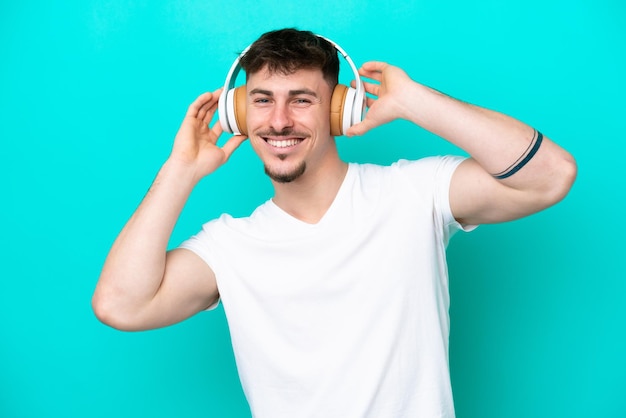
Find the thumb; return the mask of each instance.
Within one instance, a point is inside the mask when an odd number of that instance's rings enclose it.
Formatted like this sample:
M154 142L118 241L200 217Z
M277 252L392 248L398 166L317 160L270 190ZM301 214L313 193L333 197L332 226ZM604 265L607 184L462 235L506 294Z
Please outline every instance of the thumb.
M227 161L232 154L248 137L245 135L235 135L228 139L226 143L221 147L224 153Z
M377 125L369 119L365 118L362 122L356 124L350 127L345 133L346 136L350 137L363 135L370 130L376 127Z

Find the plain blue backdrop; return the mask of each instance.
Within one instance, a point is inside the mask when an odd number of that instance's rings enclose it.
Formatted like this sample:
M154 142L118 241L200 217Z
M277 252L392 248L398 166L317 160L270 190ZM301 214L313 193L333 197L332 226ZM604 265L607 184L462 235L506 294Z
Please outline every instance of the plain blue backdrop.
M3 2L0 7L0 154L2 240L0 282L0 416L10 418L73 417L246 417L250 415L237 378L223 311L203 313L179 325L151 332L121 333L98 323L90 308L91 295L110 244L145 193L168 152L187 105L200 93L220 86L236 54L265 31L288 26L311 30L337 41L359 65L368 60L385 60L403 68L415 79L461 99L505 112L534 126L575 154L580 174L571 194L560 204L532 217L456 236L449 247L452 304L451 367L458 418L547 417L626 417L626 281L624 233L625 191L623 176L626 52L626 8L616 0L544 1L327 1L180 1L84 0ZM244 216L273 193L249 145L244 144L224 167L196 188L173 234L172 247L199 229L201 224L225 211ZM342 156L349 161L388 163L401 158L462 152L417 127L398 121L370 132L364 138L338 138Z

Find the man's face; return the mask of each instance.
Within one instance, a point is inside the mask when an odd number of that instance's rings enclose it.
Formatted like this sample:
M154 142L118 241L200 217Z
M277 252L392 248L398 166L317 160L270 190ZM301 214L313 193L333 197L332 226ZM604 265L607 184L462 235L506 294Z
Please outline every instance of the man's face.
M310 169L323 164L329 147L333 142L330 133L330 101L332 92L330 87L323 77L321 70L301 69L292 74L269 73L266 68L249 76L247 82L247 123L250 141L255 151L264 163L266 173L275 181L283 183L293 181Z

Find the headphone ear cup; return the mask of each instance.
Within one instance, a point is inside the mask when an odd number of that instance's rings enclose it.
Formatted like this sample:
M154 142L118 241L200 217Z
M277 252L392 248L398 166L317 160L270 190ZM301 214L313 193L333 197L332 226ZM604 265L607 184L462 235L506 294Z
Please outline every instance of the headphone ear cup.
M247 135L246 112L246 89L245 85L240 87L229 90L220 97L219 106L219 118L223 131L237 135Z
M344 107L342 125L342 133L345 134L350 127L357 123L354 116L356 89L352 88L348 88L345 96L344 103Z
M235 134L248 135L247 129L246 116L246 101L247 91L245 85L234 89L233 98L233 104L234 108L233 110L235 127L238 132L234 132Z
M221 125L223 131L228 133L232 133L232 130L229 119L229 114L232 113L229 107L229 98L231 95L232 90L228 90L224 89L219 99L218 104L218 111L219 121Z
M364 91L364 87L359 91L358 89L354 89L355 93L353 98L352 111L352 115L351 126L355 125L363 121L365 115L365 111L367 106L366 97Z
M330 120L331 136L339 136L343 135L344 120L345 114L350 115L350 112L345 112L345 102L349 89L347 86L341 84L337 84L334 89L331 99L330 112Z

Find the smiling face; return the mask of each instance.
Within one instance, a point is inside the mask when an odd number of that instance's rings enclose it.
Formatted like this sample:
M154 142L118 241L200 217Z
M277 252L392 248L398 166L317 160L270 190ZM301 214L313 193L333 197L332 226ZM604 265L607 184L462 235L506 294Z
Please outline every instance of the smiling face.
M266 68L249 75L247 82L247 124L250 141L255 151L264 163L266 173L276 182L285 183L294 181L306 173L320 168L337 158L334 141L330 134L330 102L332 90L320 70L302 69L290 74L270 72Z

